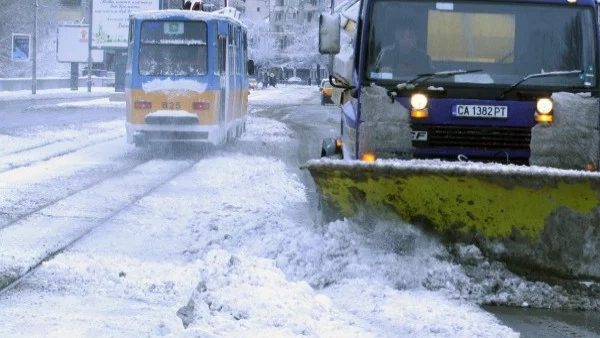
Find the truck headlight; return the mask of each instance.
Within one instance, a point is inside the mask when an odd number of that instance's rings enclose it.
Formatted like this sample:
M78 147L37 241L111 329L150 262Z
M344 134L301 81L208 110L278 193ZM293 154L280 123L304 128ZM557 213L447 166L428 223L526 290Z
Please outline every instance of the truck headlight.
M361 160L367 162L375 162L376 158L375 154L373 153L365 153L361 155Z
M541 114L549 114L552 112L553 108L553 102L551 99L547 98L541 98L537 100L536 106L537 112Z
M410 102L413 109L418 110L422 110L426 108L428 103L428 101L427 97L423 94L418 93L411 96Z

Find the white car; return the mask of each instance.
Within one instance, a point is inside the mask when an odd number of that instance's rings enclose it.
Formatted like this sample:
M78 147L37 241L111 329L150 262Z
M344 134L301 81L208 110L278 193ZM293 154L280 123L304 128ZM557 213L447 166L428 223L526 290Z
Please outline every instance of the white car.
M304 84L304 80L298 77L291 77L287 79L286 83L291 84Z
M323 91L322 90L327 82L328 83L329 83L329 79L325 78L326 79L322 79L319 86L319 91Z

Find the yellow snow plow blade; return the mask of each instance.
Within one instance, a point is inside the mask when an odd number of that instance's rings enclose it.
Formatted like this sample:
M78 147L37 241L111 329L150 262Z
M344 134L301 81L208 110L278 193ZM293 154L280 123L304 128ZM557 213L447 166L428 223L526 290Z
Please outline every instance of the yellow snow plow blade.
M517 257L524 258L523 252L544 243L535 243L559 237L564 233L584 231L583 227L588 227L592 230L600 228L600 174L594 173L512 165L457 163L417 160L380 160L374 163L325 159L309 161L305 166L310 172L324 201L342 216L351 218L359 214L369 217L394 217L406 222L429 226L443 233L478 238L482 237L487 241L501 241L510 252L511 245L530 247L517 251ZM582 243L572 243L564 245L585 245L583 236ZM579 274L590 275L582 270ZM600 271L592 275L600 275Z

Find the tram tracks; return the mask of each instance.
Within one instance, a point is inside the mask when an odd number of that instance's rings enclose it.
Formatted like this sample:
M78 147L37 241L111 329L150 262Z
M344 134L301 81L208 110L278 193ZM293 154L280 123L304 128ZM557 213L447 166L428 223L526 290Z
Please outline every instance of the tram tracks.
M71 247L95 230L101 227L121 212L195 165L201 158L193 155L191 159L175 161L149 160L139 164L124 173L116 173L111 177L91 185L68 196L57 200L21 218L10 226L0 230L0 295L15 287L44 263Z
M52 141L48 143L36 145L2 154L0 158L0 173L28 166L39 162L46 161L78 151L101 143L123 138L124 133L120 130L105 134L91 135L83 139L75 139Z
M117 148L117 153L103 154L121 143L120 141L105 141L73 151L65 155L55 157L45 161L41 160L32 165L0 172L0 230L54 203L58 200L66 198L95 185L104 180L123 174L152 157L143 154L131 152L121 145L121 149ZM86 163L91 159L97 163Z

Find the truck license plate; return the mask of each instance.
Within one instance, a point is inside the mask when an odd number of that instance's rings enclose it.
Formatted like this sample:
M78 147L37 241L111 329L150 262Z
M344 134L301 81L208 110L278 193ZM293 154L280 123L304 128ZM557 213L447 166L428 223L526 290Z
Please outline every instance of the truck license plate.
M477 118L507 119L508 115L508 106L478 105L453 105L452 110L452 116L458 117Z

